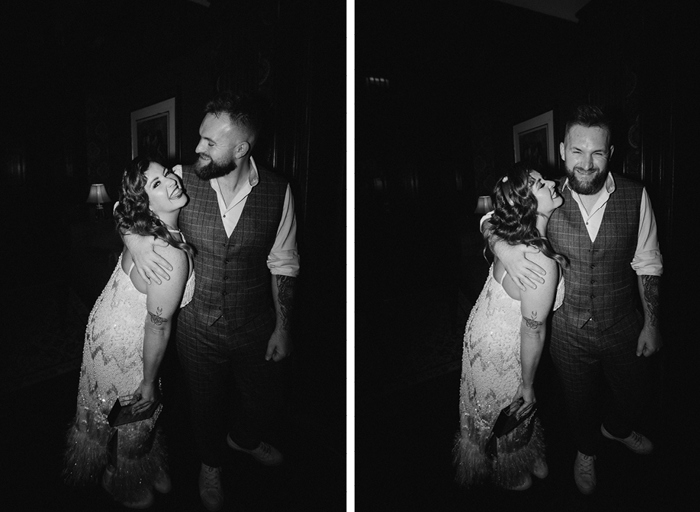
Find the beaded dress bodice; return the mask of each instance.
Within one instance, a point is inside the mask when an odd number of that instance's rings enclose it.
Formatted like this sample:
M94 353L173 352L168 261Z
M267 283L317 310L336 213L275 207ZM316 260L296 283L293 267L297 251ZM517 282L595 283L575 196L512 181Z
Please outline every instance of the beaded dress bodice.
M86 331L81 378L85 374L87 388L81 387L81 394L87 393L86 400L92 401L91 408L97 405L93 402L98 400L101 409L105 407L110 408L118 396L131 394L138 387L143 375L143 331L147 311L145 294L138 291L127 273L122 270L122 256L120 256L111 277L96 302L89 317ZM195 275L193 271L188 279L180 306L183 307L191 301L194 290ZM108 387L102 387L99 383L109 383Z

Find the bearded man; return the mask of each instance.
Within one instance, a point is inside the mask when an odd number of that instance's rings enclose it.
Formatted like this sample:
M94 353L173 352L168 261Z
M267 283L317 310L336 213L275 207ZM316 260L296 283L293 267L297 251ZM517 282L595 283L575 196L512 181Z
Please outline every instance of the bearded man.
M201 461L199 488L203 505L209 510L221 510L224 496L221 482L221 470L226 445L236 451L250 455L263 465L279 465L283 458L281 452L261 439L274 423L284 389L283 362L292 351L289 328L295 279L299 271L293 196L285 178L257 166L251 154L259 135L261 114L257 104L245 96L223 91L208 103L199 130L200 139L196 149L198 159L194 166L176 166L173 171L182 176L190 201L179 217L183 236L198 250L195 260L196 285L193 300L180 313L177 323L177 345L179 358L187 379L195 440ZM137 269L145 280L167 278L170 265L153 250L159 244L132 235L123 237L133 256Z
M663 268L658 242L655 218L647 192L641 184L609 172L608 165L613 153L610 124L601 109L593 105L578 106L566 124L560 154L565 166L566 176L559 185L565 204L554 211L548 225L547 236L556 252L569 258L570 266L564 270L565 296L563 304L553 315L550 353L563 387L570 426L578 452L574 464L574 480L583 494L593 493L597 482L594 464L602 437L620 442L637 454L652 453L653 445L647 438L632 428L643 405L645 383L648 377L649 357L661 349L662 341L658 323L659 311L659 283ZM525 255L534 249L510 245L491 237L491 247L518 286L535 288L545 272ZM611 396L603 396L606 383Z

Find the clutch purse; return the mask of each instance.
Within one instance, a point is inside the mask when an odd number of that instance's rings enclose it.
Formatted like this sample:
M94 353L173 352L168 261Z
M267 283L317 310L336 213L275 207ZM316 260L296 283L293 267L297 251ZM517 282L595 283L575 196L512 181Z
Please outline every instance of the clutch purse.
M146 409L138 413L133 413L133 407L140 397L133 395L126 395L118 398L111 409L107 419L110 427L114 427L150 418L154 413L160 404L160 398L156 398L152 404Z
M133 413L133 407L138 401L140 397L133 395L118 397L108 415L107 419L110 427L115 427L151 418L160 405L161 401L159 395L147 409L137 413ZM118 458L119 430L115 428L108 442L108 451L109 463L114 466L117 466ZM147 441L142 447L143 451L148 451L152 445L155 429L152 429Z
M509 433L529 418L533 417L536 412L536 406L533 405L527 412L518 417L516 413L525 401L521 397L501 410L492 428L486 444L486 453L489 458L494 459L497 457L497 439ZM531 435L531 427L528 434Z

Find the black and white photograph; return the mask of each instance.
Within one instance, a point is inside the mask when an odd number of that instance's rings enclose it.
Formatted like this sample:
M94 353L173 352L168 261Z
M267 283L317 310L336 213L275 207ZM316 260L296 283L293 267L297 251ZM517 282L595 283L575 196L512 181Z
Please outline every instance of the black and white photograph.
M695 397L700 395L696 255L699 116L692 2L659 0L156 0L27 0L6 5L1 16L0 207L4 227L0 383L3 510L279 512L627 511L690 510L700 454Z
M697 477L698 442L685 426L696 424L695 334L697 272L684 263L698 234L694 205L698 182L692 150L697 138L698 102L687 57L696 45L689 21L693 19L682 2L570 0L477 0L466 2L397 2L355 2L355 462L355 510L468 510L597 511L687 509Z
M346 121L346 5L342 2L258 0L30 0L3 8L0 33L3 74L0 208L5 222L2 340L6 349L0 368L2 391L3 510L116 511L138 509L169 511L246 511L343 510L347 507L346 238Z

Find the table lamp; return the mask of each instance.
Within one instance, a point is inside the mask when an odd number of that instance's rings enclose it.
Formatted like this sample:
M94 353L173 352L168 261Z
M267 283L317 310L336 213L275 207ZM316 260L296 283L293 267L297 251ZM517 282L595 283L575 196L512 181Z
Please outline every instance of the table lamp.
M97 214L98 217L104 217L104 209L102 203L110 202L110 199L106 191L104 184L101 183L97 184L92 184L89 193L86 203L96 204Z
M493 205L491 197L487 195L479 196L477 201L477 205L474 213L483 215L493 209Z

